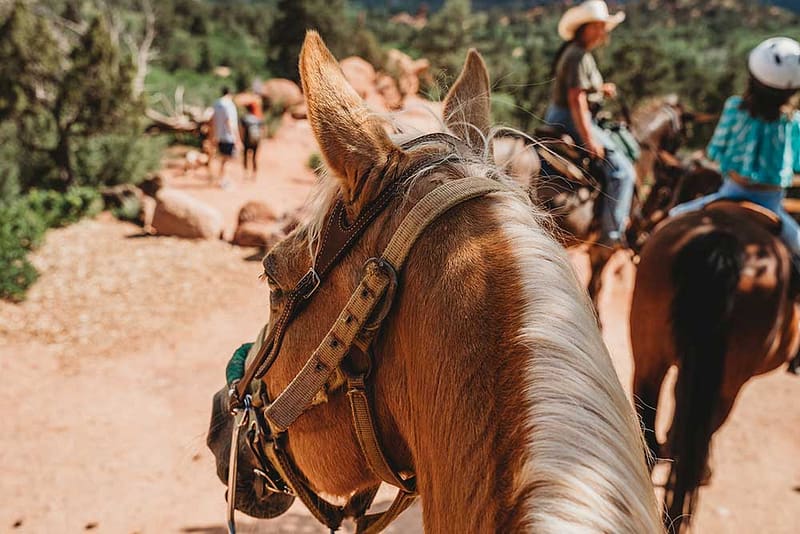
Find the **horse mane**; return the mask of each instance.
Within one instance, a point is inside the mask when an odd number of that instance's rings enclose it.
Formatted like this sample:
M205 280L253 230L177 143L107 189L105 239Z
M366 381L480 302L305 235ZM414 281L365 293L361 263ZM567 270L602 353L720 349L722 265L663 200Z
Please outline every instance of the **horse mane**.
M634 533L657 532L661 525L650 480L646 477L644 440L602 339L586 292L580 285L563 247L552 236L553 224L549 215L533 205L527 193L491 161L490 141L509 129L495 127L485 136L483 150L446 143L433 137L423 137L405 148L410 155L429 158L405 179L408 185L434 172L460 177L480 175L492 177L507 185L511 193L498 193L490 210L502 227L516 266L509 265L509 273L520 275L527 305L509 314L523 327L516 336L516 344L528 357L518 386L526 401L519 424L524 430L520 465L510 484L515 507L521 511L517 528L538 532L617 532ZM321 233L327 212L339 194L337 180L324 174L305 223L312 254ZM398 134L394 142L403 143L413 139L417 133Z

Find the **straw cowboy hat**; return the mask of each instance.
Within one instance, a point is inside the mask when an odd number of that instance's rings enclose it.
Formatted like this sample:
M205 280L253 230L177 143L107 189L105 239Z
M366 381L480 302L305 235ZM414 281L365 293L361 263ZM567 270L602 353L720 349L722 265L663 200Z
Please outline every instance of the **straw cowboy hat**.
M587 0L581 4L567 10L561 18L558 25L558 31L559 35L563 40L568 41L574 39L576 31L584 24L594 22L605 22L607 31L611 31L620 23L625 19L625 13L620 11L610 16L607 4L602 0Z

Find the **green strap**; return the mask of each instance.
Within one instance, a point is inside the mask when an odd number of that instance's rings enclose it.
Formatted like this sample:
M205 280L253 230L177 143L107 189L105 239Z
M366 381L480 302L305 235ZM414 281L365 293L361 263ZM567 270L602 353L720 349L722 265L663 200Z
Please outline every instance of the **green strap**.
M247 356L254 343L244 343L236 350L226 366L226 381L229 387L236 381L241 379L244 375Z

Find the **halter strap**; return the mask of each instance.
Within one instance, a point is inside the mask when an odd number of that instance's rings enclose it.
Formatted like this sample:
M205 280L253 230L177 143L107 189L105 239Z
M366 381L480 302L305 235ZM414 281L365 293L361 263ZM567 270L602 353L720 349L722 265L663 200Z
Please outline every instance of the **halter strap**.
M451 208L472 198L505 189L499 182L484 178L471 177L448 182L436 188L420 200L405 217L380 258L367 261L361 281L328 333L301 370L264 412L274 431L284 431L310 406L315 396L322 388L352 347L357 335L361 333L394 277L394 273L400 272L409 252L421 233L435 220Z
M448 210L468 200L494 192L506 190L499 182L485 178L470 177L448 182L427 193L406 215L381 256L367 261L361 281L326 336L293 380L263 412L272 434L271 440L264 452L284 480L318 520L334 531L348 514L357 518L357 534L377 534L412 504L416 497L416 478L413 473L396 471L384 454L376 431L367 391L366 374L371 366L369 348L394 298L397 279L414 244L425 229ZM287 428L311 406L316 395L348 355L366 365L354 373L346 372L352 419L361 451L370 468L378 478L400 489L389 508L384 513L363 515L375 494L370 490L344 507L332 505L315 493L295 467L286 450ZM345 244L333 246L334 257L324 252L329 245L323 243L315 265L322 265L321 275L314 267L298 283L287 306L272 331L262 343L255 358L248 367L244 377L232 390L232 400L243 399L257 368L268 368L278 351L280 341L298 306L316 290L321 280L370 223L350 225L357 228ZM336 217L330 217L326 226L338 223ZM382 207L372 213L370 221L381 211ZM336 215L336 205L331 214ZM361 505L363 509L353 510Z
M229 401L231 409L240 407L250 383L255 379L263 377L276 358L288 326L315 292L332 269L348 251L379 214L383 211L397 192L402 180L395 178L359 216L356 220L349 224L346 220L345 204L341 198L336 201L328 217L323 231L321 244L314 260L314 264L289 293L283 312L251 361L240 380L232 385ZM419 143L430 140L447 144L452 148L460 148L467 145L458 138L448 133L438 132L417 137L402 144L401 148L406 149ZM423 162L405 171L405 176L411 176L421 169L428 162Z

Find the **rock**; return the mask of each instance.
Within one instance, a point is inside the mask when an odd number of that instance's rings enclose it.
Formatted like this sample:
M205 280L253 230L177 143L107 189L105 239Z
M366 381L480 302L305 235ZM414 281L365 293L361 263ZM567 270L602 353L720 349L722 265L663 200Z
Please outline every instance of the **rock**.
M346 78L362 99L366 99L375 92L376 72L372 65L362 58L356 56L352 56L341 60L340 65Z
M292 118L298 120L303 120L307 119L307 107L305 103L297 104L289 108L289 112Z
M220 238L223 228L223 218L220 212L214 208L181 191L163 187L156 195L156 203L152 219L152 227L156 234L189 238Z
M403 106L403 96L399 89L398 85L395 79L386 74L381 74L377 80L377 90L383 101L383 105L389 110L400 110Z
M387 55L386 68L387 72L397 80L398 88L403 96L416 95L419 91L420 83L420 79L427 80L430 76L429 69L431 64L426 58L415 60L406 54L396 49L391 49Z
M238 225L232 241L233 244L245 247L257 247L270 248L284 237L285 234L273 223L255 222L246 222Z
M240 209L238 217L238 223L240 224L248 222L262 222L266 223L276 221L278 217L270 206L263 202L257 201L249 201Z
M279 78L274 78L263 83L261 87L261 96L265 101L265 105L272 109L288 109L305 101L299 86L290 80Z

